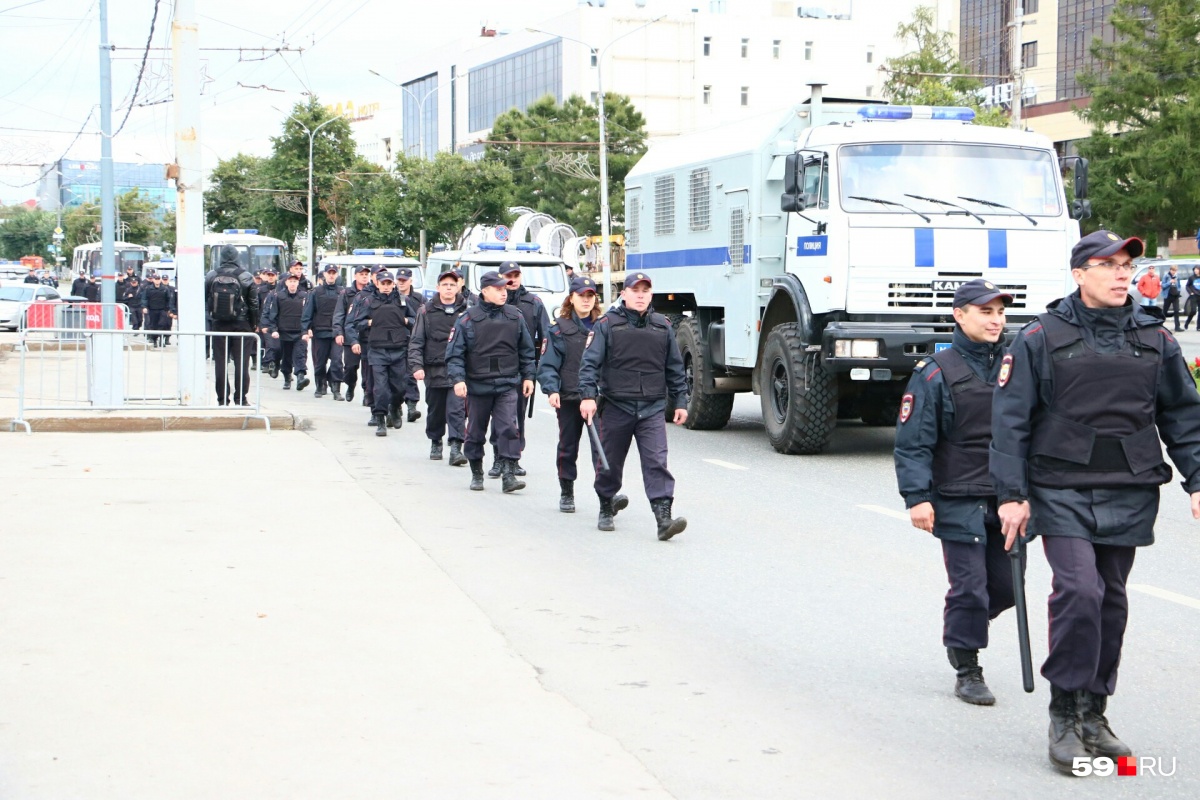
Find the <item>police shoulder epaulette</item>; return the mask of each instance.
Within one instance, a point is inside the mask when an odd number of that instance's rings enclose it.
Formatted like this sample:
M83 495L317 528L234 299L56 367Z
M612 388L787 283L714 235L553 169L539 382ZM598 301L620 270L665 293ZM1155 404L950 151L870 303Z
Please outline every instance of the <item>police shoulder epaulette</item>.
M929 362L923 358L922 360L918 361L914 367L914 371L918 371L924 368Z

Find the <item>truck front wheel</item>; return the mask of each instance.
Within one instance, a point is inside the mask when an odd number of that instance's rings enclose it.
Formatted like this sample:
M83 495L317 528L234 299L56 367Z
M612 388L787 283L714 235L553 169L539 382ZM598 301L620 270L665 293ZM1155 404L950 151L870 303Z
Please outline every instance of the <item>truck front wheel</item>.
M734 394L706 393L703 377L707 369L707 347L701 335L699 321L685 318L676 325L677 342L683 359L689 394L687 428L697 430L719 430L727 425L732 413ZM673 417L673 409L667 409L668 422Z
M779 452L787 454L818 454L828 445L837 420L838 398L836 377L824 370L820 363L809 360L798 324L782 324L772 329L768 336L761 366L760 383L762 410L766 431L773 447Z

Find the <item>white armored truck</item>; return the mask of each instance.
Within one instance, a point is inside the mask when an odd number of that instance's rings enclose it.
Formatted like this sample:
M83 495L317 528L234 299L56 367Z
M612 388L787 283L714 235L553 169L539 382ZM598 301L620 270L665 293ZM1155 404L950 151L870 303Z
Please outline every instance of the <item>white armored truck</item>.
M1029 132L972 125L971 109L907 107L823 99L817 86L811 99L786 112L743 121L654 145L626 178L626 269L647 271L653 278L655 309L673 319L692 391L687 427L714 430L727 425L737 391L760 394L766 432L778 452L809 455L825 448L839 419L861 419L868 424L893 424L902 391L917 362L951 343L953 293L959 284L981 276L1015 296L1008 321L1020 326L1066 290L1069 251L1079 237L1078 220L1091 213L1086 197L1086 162L1076 158L1073 202L1066 201L1060 161L1049 139Z

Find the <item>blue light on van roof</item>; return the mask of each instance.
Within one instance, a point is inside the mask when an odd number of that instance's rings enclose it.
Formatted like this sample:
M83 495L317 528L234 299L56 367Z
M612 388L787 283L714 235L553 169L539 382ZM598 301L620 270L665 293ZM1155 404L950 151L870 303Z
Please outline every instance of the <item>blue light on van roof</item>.
M518 243L516 246L516 250L521 251L540 251L540 244L532 243Z
M396 249L362 248L357 248L352 251L353 255L368 255L392 257L406 257L405 251Z
M920 119L945 120L970 122L974 120L976 115L974 110L966 107L897 106L875 105L861 107L857 112L860 117L865 119L882 120L897 120Z
M504 251L507 246L503 243L497 243L485 242L478 244L477 249L483 251Z
M256 235L259 233L258 229L225 229L222 234L229 235L234 235L238 234L247 235Z

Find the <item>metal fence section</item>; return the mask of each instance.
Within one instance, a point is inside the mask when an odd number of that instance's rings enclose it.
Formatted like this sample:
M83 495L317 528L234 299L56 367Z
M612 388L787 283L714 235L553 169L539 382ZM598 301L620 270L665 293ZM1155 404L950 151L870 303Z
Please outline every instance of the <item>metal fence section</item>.
M84 331L102 329L106 309L113 308L116 329L130 330L130 312L127 305L120 303L58 303L36 302L22 305L19 317L19 332L37 330L44 331L57 329L64 332L55 338L79 341L84 338Z
M260 419L269 432L271 423L261 408L261 372L246 368L243 386L237 386L237 355L244 352L246 361L254 360L260 341L254 332L159 332L156 343L147 339L145 331L121 330L96 330L42 327L22 331L17 348L20 360L17 392L18 408L9 430L21 424L29 434L32 430L26 416L29 412L144 411L202 411L244 417L243 430L251 419ZM200 396L184 398L181 388L182 354L188 349L206 359L204 385ZM97 381L98 375L111 382L114 376L119 376L117 401L98 402ZM219 365L211 357L218 353L225 355L225 389L219 392L215 380ZM80 334L80 341L67 338L64 334Z

